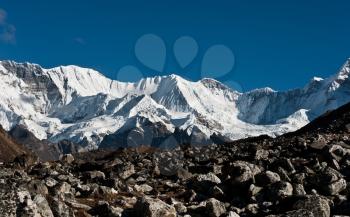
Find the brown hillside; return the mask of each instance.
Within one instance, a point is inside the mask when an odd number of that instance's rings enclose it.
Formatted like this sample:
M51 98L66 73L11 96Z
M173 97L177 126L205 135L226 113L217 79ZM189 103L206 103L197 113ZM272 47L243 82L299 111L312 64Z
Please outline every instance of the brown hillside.
M23 154L27 154L31 152L22 145L17 143L16 143L8 133L0 126L0 162L6 162L11 161L17 156Z

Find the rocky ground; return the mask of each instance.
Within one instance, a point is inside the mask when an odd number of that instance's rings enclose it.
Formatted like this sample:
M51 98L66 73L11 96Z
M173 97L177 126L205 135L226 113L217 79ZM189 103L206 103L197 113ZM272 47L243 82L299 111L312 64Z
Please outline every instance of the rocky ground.
M2 165L0 169L0 216L101 216L134 216L165 217L180 216L193 217L202 216L217 217L262 216L278 217L287 216L301 217L306 216L322 217L335 216L350 216L350 137L350 104L321 117L299 131L273 139L265 136L238 141L230 144L199 147L184 146L171 150L158 150L147 147L140 147L136 149L122 149L112 152L102 150L74 155L65 155L60 161L39 163L34 157L22 155L16 158L13 162Z

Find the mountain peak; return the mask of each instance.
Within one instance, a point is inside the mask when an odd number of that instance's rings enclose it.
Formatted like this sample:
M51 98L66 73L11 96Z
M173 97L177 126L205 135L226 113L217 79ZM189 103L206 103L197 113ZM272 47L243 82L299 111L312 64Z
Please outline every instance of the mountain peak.
M348 59L347 60L342 67L339 73L339 75L346 75L344 74L349 75L350 73L350 58Z
M114 81L94 70L73 65L61 66L49 69L44 69L37 64L21 63L10 61L2 61L0 65L1 76L0 83L0 123L6 130L10 130L19 123L25 125L37 138L58 141L65 139L78 143L90 142L87 147L98 147L104 136L117 131L128 123L130 119L141 114L147 117L155 123L163 122L169 130L176 127L189 133L198 128L209 138L212 133L220 134L233 140L262 134L275 135L298 129L304 120L311 120L327 110L336 108L350 100L349 92L350 86L340 79L346 77L350 70L350 60L348 60L339 73L339 78L322 80L315 77L313 88L297 89L279 92L269 88L256 89L246 93L238 93L213 78L204 78L195 82L186 80L178 75L174 74L144 78L137 82L124 82ZM334 81L333 91L327 91L328 83ZM295 112L303 109L311 111L304 115ZM283 122L277 120L288 120Z

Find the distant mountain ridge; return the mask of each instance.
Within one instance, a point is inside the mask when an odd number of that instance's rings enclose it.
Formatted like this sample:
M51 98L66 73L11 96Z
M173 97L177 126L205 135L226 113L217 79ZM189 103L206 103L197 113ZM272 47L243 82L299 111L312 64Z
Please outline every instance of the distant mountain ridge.
M0 61L0 124L8 131L19 125L25 128L39 139L56 143L63 140L67 140L79 144L82 148L89 149L97 148L101 145L110 148L125 146L149 145L166 146L181 142L186 142L194 144L204 144L213 142L213 137L220 138L224 140L233 140L265 134L274 136L299 129L324 112L337 108L350 101L350 60L348 60L337 74L325 79L314 78L303 88L280 92L267 88L258 89L243 93L234 90L213 79L206 78L196 82L188 81L176 75L162 76L146 78L134 83L120 82L107 78L95 70L73 66L62 66L50 69L45 69L36 64L26 63L18 63L11 61Z

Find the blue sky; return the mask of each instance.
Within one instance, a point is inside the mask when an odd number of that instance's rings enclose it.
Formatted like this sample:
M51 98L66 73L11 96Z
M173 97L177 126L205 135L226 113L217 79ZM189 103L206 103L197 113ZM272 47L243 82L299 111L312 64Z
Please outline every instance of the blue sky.
M235 58L234 69L227 74L218 76L218 80L229 83L233 81L245 90L268 86L278 90L283 90L302 86L314 76L325 77L335 73L350 55L350 2L346 0L328 1L324 0L262 1L241 0L191 1L187 0L169 1L155 0L151 1L73 0L48 1L40 0L23 1L19 0L1 0L0 9L0 58L38 63L46 67L73 64L97 69L109 77L115 78L118 70L126 65L134 65L146 76L175 73L194 80L201 79L201 64L205 51L212 45L221 44L231 48ZM135 56L134 50L136 42L143 34L156 34L164 40L167 50L165 68L163 72L154 71L144 66ZM173 44L180 36L191 36L198 43L198 55L190 65L183 69L176 61L172 51Z

